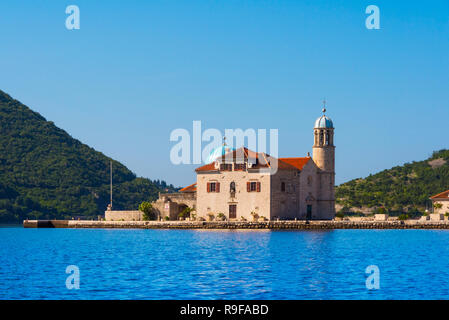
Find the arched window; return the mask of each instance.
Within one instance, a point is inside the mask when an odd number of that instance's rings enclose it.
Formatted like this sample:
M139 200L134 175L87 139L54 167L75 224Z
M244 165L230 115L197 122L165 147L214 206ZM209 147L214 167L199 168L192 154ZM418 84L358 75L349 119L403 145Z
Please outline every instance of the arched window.
M230 191L231 193L235 193L236 191L236 186L234 181L230 183Z
M308 176L307 181L308 186L312 186L313 180L312 176Z
M281 182L281 191L284 192L285 192L285 182Z
M322 129L320 132L319 140L320 138L319 143L321 145L325 144L324 143L324 135Z

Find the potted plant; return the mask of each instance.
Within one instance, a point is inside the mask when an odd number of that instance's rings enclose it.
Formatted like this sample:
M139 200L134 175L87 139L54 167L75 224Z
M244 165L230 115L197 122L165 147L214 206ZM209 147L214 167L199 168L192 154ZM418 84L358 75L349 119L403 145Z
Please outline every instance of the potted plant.
M251 212L252 220L255 222L257 222L259 217L257 213L254 211Z
M225 217L224 213L220 212L219 214L218 212L217 219L220 221L225 221L226 219L226 215Z
M214 219L214 214L210 212L210 213L207 214L207 220L209 221L213 221Z

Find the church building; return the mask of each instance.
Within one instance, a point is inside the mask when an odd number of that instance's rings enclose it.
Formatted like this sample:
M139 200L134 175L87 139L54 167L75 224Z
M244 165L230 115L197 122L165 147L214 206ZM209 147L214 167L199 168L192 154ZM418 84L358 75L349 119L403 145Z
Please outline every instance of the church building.
M238 221L243 220L251 221L255 218L270 220L280 219L285 220L326 220L333 219L335 215L335 196L334 192L335 178L335 161L334 128L332 120L325 113L327 109L323 108L323 114L315 122L313 130L313 154L305 157L275 158L265 153L258 153L243 147L236 150L230 150L226 144L213 151L216 156L213 161L196 169L196 183L182 189L177 194L161 194L158 200L153 203L153 207L158 211L161 218L168 217L172 220L176 220L181 210L188 206L195 209L194 213L197 219ZM190 199L188 204L181 203L184 199Z

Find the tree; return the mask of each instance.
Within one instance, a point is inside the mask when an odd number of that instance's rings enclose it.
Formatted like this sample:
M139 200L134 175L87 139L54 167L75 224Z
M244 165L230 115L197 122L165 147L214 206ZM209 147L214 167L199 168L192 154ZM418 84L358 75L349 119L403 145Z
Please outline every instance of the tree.
M146 221L151 220L155 220L156 218L155 214L154 213L153 208L151 203L146 201L143 201L139 206L139 212L140 210L143 214L143 220Z
M185 217L190 217L191 213L192 212L196 210L190 207L185 207L178 216L182 218Z
M27 107L0 90L0 222L17 221L39 217L41 219L66 219L75 216L82 216L86 218L96 218L100 212L105 210L110 200L109 186L110 162L113 161L113 180L114 210L134 210L143 201L151 201L157 199L159 192L168 189L170 193L177 190L163 181L154 181L144 178L139 178L122 164L114 160L73 138L69 134Z

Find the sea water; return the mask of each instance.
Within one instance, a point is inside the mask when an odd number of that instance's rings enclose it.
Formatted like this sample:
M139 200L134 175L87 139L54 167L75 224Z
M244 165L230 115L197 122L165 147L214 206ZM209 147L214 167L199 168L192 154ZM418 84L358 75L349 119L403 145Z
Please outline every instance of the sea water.
M449 230L334 230L330 231L188 230L74 229L25 229L21 226L0 227L0 299L449 299ZM79 278L79 289L69 285L75 275ZM377 270L377 286L373 286L372 270ZM75 266L79 273L71 273L69 266Z

